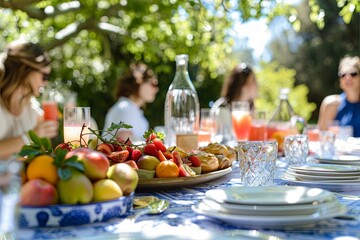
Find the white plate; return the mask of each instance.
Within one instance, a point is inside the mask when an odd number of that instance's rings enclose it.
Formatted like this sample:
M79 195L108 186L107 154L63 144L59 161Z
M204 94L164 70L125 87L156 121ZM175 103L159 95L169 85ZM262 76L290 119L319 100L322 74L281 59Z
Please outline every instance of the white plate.
M300 187L284 186L246 187L235 186L233 187L229 187L210 190L205 193L205 197L221 203L245 204L258 205L282 205L299 204L317 202L322 202L332 198L332 193L325 190L320 189Z
M325 160L342 161L359 162L360 162L360 158L359 156L349 155L338 155L340 156L334 156L322 157L318 156L314 158L316 159L321 160Z
M352 176L344 175L346 176L334 175L327 175L329 176L323 175L316 175L316 173L311 174L313 175L307 174L305 174L297 173L289 169L285 172L288 174L294 176L298 179L302 180L315 181L336 180L340 181L343 180L356 180L360 181L360 176L358 175Z
M313 177L314 178L308 177L310 178L305 177L301 177L304 175L298 176L301 174L297 174L292 172L288 170L288 171L285 172L285 175L289 177L293 177L298 180L300 181L315 182L322 182L341 183L360 183L360 178L356 177L355 179L348 179L334 178L328 177L330 178L324 178L323 176L319 178Z
M300 165L290 166L289 169L299 170L303 170L323 172L335 172L339 173L354 172L359 173L360 171L360 167L358 166L346 166L330 164L308 164L304 165Z
M286 226L296 226L315 223L321 220L325 220L334 217L339 216L346 213L346 206L339 203L329 210L319 211L313 214L307 215L285 216L267 216L239 215L235 215L227 214L216 211L209 209L200 208L199 205L193 205L192 208L196 213L215 218L231 224L236 225L243 227L260 228L269 227L276 228L280 228Z
M274 206L265 206L232 204L223 203L219 203L215 201L208 199L203 199L200 205L203 204L209 208L223 213L230 214L250 215L263 216L278 216L297 215L312 214L321 209L329 209L335 206L339 202L335 197L330 200L323 203L315 204L302 204L296 205Z
M284 174L278 180L278 181L297 186L302 186L318 188L326 189L327 190L340 192L345 191L356 191L360 190L360 186L359 182L340 182L342 183L334 182L317 182L305 181L297 180L295 177Z
M309 175L313 175L315 174L319 176L359 176L360 178L360 172L332 172L308 170L293 169L289 167L288 171L289 170L296 173Z
M230 167L228 168L212 172L205 174L198 175L191 177L187 177L165 178L161 178L143 179L139 179L139 181L137 187L142 189L147 188L164 188L181 187L185 187L194 185L202 183L216 179L221 177L231 172L232 168Z
M314 161L316 161L322 164L330 164L345 165L360 166L360 161L358 162L343 161L329 160L321 160L317 159Z

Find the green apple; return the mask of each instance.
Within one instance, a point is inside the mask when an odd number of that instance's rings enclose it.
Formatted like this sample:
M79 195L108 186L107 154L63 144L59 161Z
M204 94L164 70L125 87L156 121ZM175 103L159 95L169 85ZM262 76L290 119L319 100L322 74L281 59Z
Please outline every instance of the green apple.
M94 192L93 201L94 202L106 201L115 199L120 198L123 194L121 189L119 185L114 181L110 179L103 179L96 181L93 185Z
M149 155L143 155L142 157L138 159L137 164L139 169L151 170L155 170L157 166L160 162L160 161L157 157Z
M112 180L116 182L120 187L122 191L125 196L130 194L131 193L136 189L138 182L139 177L134 168L125 163L118 163L113 165L109 168L109 169L107 173L107 177Z
M57 184L57 188L61 202L67 204L74 204L81 203L83 204L88 203L92 200L93 196L93 187L91 182L88 177L77 170L71 168L71 177L67 180L60 180Z

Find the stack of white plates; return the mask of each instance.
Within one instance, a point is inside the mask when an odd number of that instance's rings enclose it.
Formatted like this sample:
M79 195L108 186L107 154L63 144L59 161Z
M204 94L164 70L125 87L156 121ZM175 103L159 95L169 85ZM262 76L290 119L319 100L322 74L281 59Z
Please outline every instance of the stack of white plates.
M315 157L315 160L320 163L331 164L350 165L356 165L360 166L360 158L359 156L349 155L337 155L339 156L335 156L321 157L322 156Z
M357 138L351 137L346 140L348 141L336 141L335 146L336 144L336 150L341 153L346 154L348 154L360 156L360 138Z
M287 169L285 173L281 178L282 180L294 183L298 185L313 187L317 187L329 190L335 191L360 190L360 166L346 165L324 164L306 164L304 165L299 165L291 166Z
M344 214L346 211L346 207L340 203L330 191L317 188L282 186L252 187L245 187L237 186L211 190L207 191L203 200L198 204L193 206L193 210L198 213L211 217L242 227L261 228L268 227L277 228L287 226L291 226L309 224L322 220L327 219Z

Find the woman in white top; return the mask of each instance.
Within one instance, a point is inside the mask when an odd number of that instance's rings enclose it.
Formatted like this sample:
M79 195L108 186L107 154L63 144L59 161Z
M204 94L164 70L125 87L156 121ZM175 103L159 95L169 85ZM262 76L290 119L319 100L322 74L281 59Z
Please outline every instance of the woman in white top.
M258 89L255 73L253 72L252 68L244 63L240 63L231 72L227 79L224 82L222 88L221 96L213 105L211 109L211 115L215 122L215 132L212 137L212 141L230 145L232 146L236 143L236 139L235 134L233 130L231 114L231 103L235 101L245 101L249 102L251 112L255 111L254 110L254 99L256 98Z
M42 117L43 113L38 103L34 98L40 95L39 89L43 87L47 84L51 70L49 57L38 44L27 42L16 41L9 44L8 46L0 56L0 160L8 158L11 155L19 151L24 144L31 143L27 134L28 130L34 130L38 136L52 138L58 134L58 121L44 121Z
M153 71L144 64L132 64L130 68L129 72L120 79L116 94L117 101L109 110L105 119L104 129L110 127L112 123L116 123L123 122L132 126L132 128L119 130L117 136L119 140L125 140L129 138L133 141L143 140L143 133L149 129L149 124L143 113L142 107L149 103L153 102L159 89L158 88L158 81Z

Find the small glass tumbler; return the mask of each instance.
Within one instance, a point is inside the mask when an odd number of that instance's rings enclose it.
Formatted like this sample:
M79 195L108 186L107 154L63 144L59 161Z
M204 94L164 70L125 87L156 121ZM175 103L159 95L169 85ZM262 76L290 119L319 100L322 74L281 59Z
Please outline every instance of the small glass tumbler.
M71 142L74 146L85 145L88 143L89 138L88 129L87 129L90 125L90 107L64 107L64 143ZM81 132L84 134L81 137ZM86 127L83 129L83 125Z
M320 145L318 153L319 156L323 157L327 156L327 157L331 156L330 157L335 155L335 143L336 135L334 132L330 131L320 131L319 136L319 141Z
M308 141L308 135L299 134L297 135L291 135L285 136L284 145L284 149L285 159L289 166L296 164L305 164L309 152Z
M268 186L273 184L277 155L278 149L278 145L276 141L238 141L238 148L239 162L242 184L245 186Z

